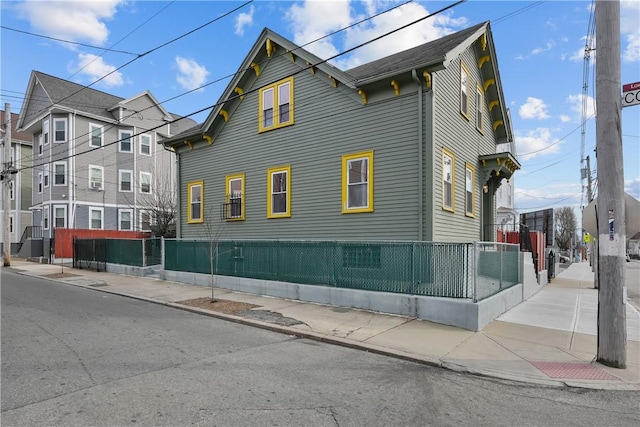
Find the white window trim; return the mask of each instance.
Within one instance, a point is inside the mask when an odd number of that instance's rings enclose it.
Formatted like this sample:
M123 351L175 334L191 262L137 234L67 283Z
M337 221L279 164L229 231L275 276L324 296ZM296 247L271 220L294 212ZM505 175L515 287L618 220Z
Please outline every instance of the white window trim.
M150 228L153 224L154 225L152 212L150 210L142 209L140 210L139 211L139 230L142 231L151 231ZM145 213L149 215L149 228L143 228L143 224L142 217Z
M44 135L50 136L49 121L48 119L43 122L43 129L41 134L42 138L42 145L45 146L49 144L49 142L50 138L44 138Z
M134 174L132 170L119 170L118 189L119 192L128 193L132 193L134 190ZM122 190L123 176L124 173L129 173L130 175L130 190Z
M51 184L51 185L56 186L66 186L67 184L67 166L66 162L54 162L53 165L53 180ZM64 167L64 183L62 184L56 184L55 177L56 179L56 166L59 165L63 165Z
M89 212L88 225L89 229L98 229L103 230L104 228L104 209L101 207L89 207ZM100 212L101 218L101 227L99 228L94 228L92 225L92 214L95 210L96 211Z
M134 222L135 217L134 216L133 209L119 209L118 212L118 230L123 231L133 231L134 229ZM122 226L122 214L124 213L129 213L130 215L129 221L130 223L130 228L128 229L123 229Z
M66 143L68 140L68 123L66 118L54 118L53 121L54 126L53 127L53 137L54 135L53 142L56 143ZM56 123L58 123L59 122L63 122L64 124L64 139L62 140L57 140L57 134Z
M100 147L104 147L104 126L97 124L93 123L89 123L89 146L95 148ZM94 145L93 142L93 132L94 128L99 128L100 130L100 145Z
M92 165L90 164L88 168L88 185L90 189L91 187L92 180L91 171L93 169L97 169L101 171L101 176L100 181L101 185L101 189L104 189L104 167L102 166L96 165Z
M127 153L133 153L134 151L134 142L133 131L127 130L119 130L118 135L118 152ZM129 136L130 142L130 150L126 151L127 150L122 150L122 140L124 139L122 135L124 133L129 133L130 137Z
M51 177L49 164L48 163L43 166L43 187L45 188L49 187L49 186L51 182Z
M50 219L49 212L50 208L49 205L47 205L43 207L42 214L42 220L43 230L49 230L50 228ZM46 217L46 222L45 220Z
M59 228L56 224L57 217L56 216L56 210L59 209L63 209L64 213L64 225L60 228L67 228L67 205L54 205L53 208L53 223L55 228Z
M151 156L152 154L152 138L150 134L142 134L140 135L139 136L139 154L142 155L147 156ZM149 143L148 148L149 146L149 153L143 153L142 149L143 145L143 139L148 138Z
M153 194L152 180L153 180L152 174L148 172L140 172L139 175L139 190L140 194L145 194L150 195L148 194ZM149 178L149 192L143 192L142 189L143 180L142 177L144 176L148 176Z
M38 175L38 179L37 186L38 194L42 194L43 190L43 172L39 172Z
M37 143L38 153L39 156L42 156L44 151L43 147L43 143L44 139L43 133L42 133L38 135L38 139Z

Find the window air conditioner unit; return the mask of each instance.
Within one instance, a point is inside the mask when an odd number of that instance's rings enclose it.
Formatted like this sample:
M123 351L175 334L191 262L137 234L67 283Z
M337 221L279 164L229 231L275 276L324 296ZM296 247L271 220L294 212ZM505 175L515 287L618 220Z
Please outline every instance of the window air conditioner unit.
M101 182L91 181L90 184L90 188L96 190L101 190L102 188L102 184Z

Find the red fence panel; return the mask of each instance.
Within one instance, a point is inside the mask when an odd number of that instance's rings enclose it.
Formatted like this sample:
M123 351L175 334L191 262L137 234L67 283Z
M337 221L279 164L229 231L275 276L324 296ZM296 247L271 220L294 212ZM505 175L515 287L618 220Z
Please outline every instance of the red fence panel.
M149 238L151 234L147 232L131 231L107 230L83 229L77 229L55 228L55 258L73 258L73 238L101 238L124 239L134 239Z

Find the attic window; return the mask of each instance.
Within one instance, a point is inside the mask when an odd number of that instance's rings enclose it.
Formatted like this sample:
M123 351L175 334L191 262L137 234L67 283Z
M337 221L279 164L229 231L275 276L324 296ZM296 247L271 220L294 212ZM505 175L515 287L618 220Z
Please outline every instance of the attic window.
M265 131L281 127L288 126L294 123L293 115L293 84L294 86L293 76L260 89L259 94L259 132Z

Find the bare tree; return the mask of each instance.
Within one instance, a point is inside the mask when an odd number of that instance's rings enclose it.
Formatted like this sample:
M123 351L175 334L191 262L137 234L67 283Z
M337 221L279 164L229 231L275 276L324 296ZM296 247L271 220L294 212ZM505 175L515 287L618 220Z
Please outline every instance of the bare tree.
M576 215L572 207L565 206L554 210L554 220L556 229L555 238L556 244L560 250L569 250L572 244L575 240L577 224L577 220Z
M153 174L152 181L148 183L144 182L138 182L138 188L133 189L136 199L131 195L127 195L127 201L132 207L136 205L139 210L148 211L150 223L149 228L155 236L169 238L176 238L177 204L177 194L175 190L175 186L169 174L161 172L157 172Z
M203 223L203 229L209 245L210 276L211 292L211 301L215 302L215 296L214 291L216 283L217 262L220 254L219 249L219 243L223 234L225 221L217 211L212 208L210 208L205 216Z

